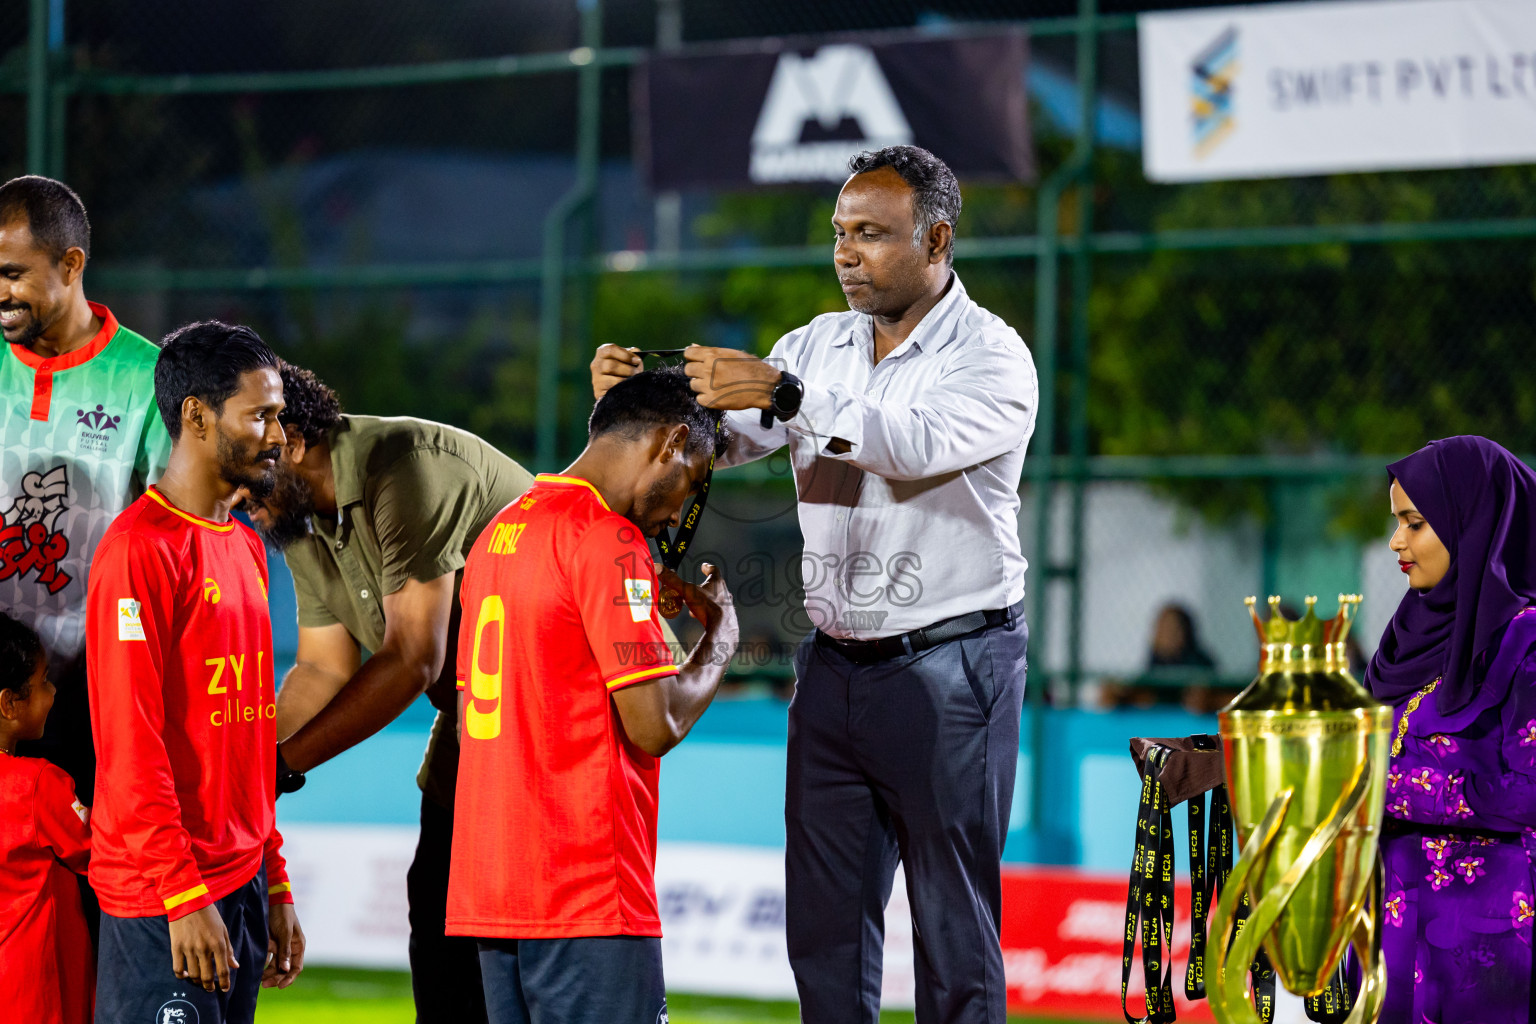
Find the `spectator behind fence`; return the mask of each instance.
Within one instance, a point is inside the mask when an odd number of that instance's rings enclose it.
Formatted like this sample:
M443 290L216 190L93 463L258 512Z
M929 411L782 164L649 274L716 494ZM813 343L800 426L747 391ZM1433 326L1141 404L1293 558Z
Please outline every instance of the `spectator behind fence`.
M1155 621L1148 664L1149 671L1172 667L1210 669L1214 667L1214 661L1199 643L1195 624L1191 613L1182 603L1169 602L1161 608Z
M1146 671L1138 678L1127 681L1114 680L1105 682L1100 697L1100 706L1106 708L1149 708L1160 705L1180 705L1193 714L1213 713L1233 696L1230 690L1211 686L1215 662L1201 645L1192 613L1181 603L1172 600L1160 608L1154 621Z

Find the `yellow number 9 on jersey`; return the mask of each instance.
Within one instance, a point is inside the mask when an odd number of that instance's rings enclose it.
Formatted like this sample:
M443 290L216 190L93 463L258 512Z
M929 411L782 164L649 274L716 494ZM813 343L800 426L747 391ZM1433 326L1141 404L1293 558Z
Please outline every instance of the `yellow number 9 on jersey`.
M466 702L465 730L471 739L492 739L499 735L501 720L502 666L504 651L506 613L501 595L490 595L483 599L478 614L474 637L474 651L469 689L471 699ZM487 671L482 664L482 657L485 652L484 636L487 628L493 625L497 628L497 634L494 646L494 671ZM482 701L490 704L489 710L480 710Z

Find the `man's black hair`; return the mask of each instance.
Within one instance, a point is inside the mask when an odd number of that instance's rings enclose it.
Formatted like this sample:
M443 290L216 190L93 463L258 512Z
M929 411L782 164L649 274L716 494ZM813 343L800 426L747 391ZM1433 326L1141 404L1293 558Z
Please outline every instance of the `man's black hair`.
M253 330L244 326L228 325L218 321L204 321L183 326L165 337L154 372L156 402L170 438L177 441L181 432L181 409L186 398L193 395L219 413L223 405L239 388L240 377L245 373L264 367L279 368L280 360Z
M699 404L689 384L689 378L680 366L669 366L640 373L618 382L597 402L589 420L589 438L594 439L605 434L617 432L627 437L635 437L651 427L685 424L690 428L684 448L691 454L722 455L729 444L732 432L721 422L722 412L707 409Z
M861 152L849 161L850 175L857 175L888 167L896 171L912 189L916 226L913 243L920 243L935 224L946 221L952 227L951 240L945 252L946 264L953 263L953 239L962 205L960 189L955 175L943 161L926 149L908 145L902 145Z
M0 187L0 226L23 220L27 222L35 245L57 262L62 260L68 249L75 247L81 248L88 260L90 253L90 226L84 205L76 193L61 182L37 175L27 175L10 180Z
M18 698L25 699L30 695L30 680L43 656L43 650L39 636L34 630L5 611L0 611L0 689L10 689Z
M279 368L284 392L285 408L279 419L287 432L302 435L308 447L327 439L330 432L340 421L342 410L337 394L308 369L283 361Z

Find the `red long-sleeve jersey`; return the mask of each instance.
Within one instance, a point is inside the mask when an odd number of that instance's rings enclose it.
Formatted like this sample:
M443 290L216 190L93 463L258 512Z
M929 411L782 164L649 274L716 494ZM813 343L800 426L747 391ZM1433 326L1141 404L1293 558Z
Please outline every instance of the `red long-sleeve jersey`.
M40 759L0 754L0 1001L7 1009L6 1020L46 1022L53 1024L92 1024L95 986L94 953L74 874L85 872L90 852L90 832L84 807L77 801L72 781L60 768Z
M112 523L97 548L89 577L86 630L90 702L98 767L90 878L105 912L118 917L185 916L229 894L252 878L265 860L270 902L292 902L275 819L275 698L265 550L252 531L236 520L217 523L183 512L152 487Z

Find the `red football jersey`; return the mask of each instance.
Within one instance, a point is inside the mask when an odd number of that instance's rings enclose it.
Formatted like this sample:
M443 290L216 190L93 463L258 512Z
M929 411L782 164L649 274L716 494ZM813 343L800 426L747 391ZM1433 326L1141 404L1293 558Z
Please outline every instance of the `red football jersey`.
M661 934L654 885L658 761L629 742L610 695L614 690L678 673L653 605L658 583L645 538L631 522L610 511L593 485L577 478L541 475L524 495L497 515L476 542L464 572L458 674L464 703L447 916L447 934L499 938L535 938Z
M275 697L265 549L254 533L236 520L217 523L183 512L152 487L112 523L97 548L89 579L87 607L88 683L98 770L90 877L104 911L117 917L184 916L229 894L252 878L265 859L270 902L292 902L275 819Z
M72 780L59 768L41 759L0 754L0 1001L6 1006L6 1020L91 1024L94 1004L95 958L74 874L85 872L91 843L85 808L77 801Z

